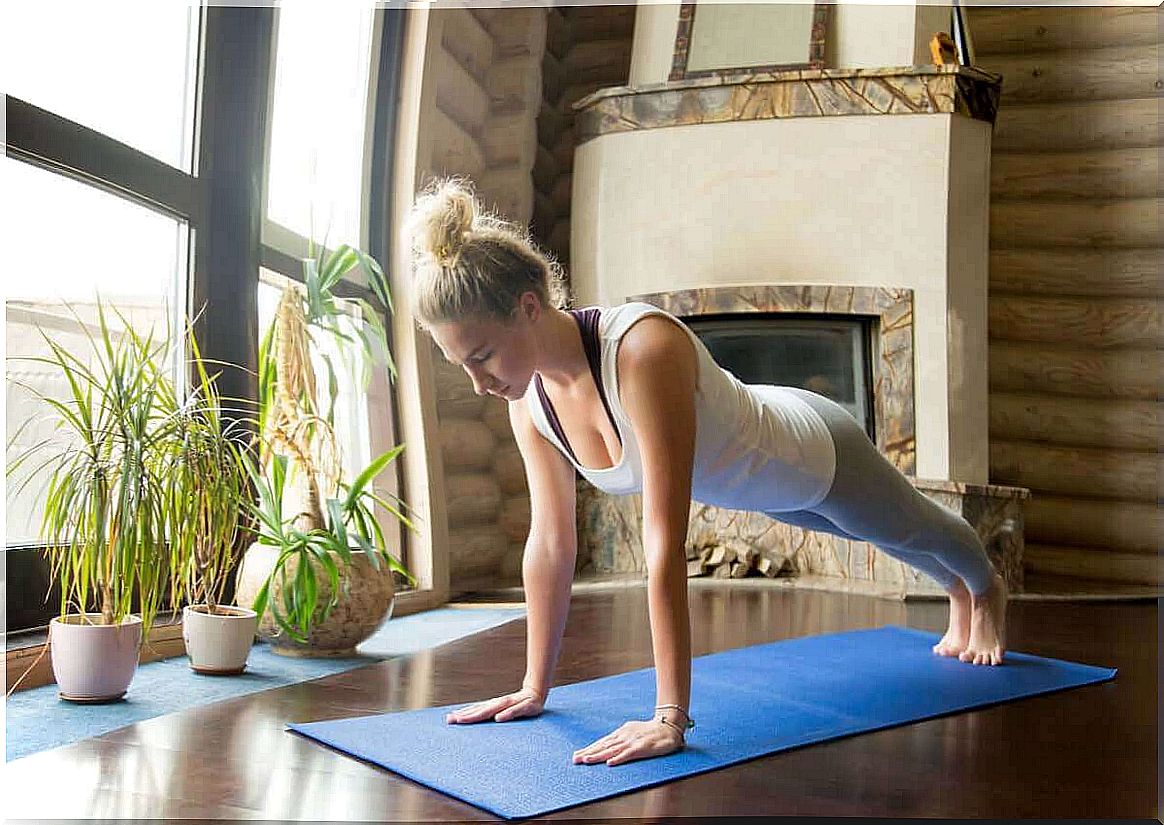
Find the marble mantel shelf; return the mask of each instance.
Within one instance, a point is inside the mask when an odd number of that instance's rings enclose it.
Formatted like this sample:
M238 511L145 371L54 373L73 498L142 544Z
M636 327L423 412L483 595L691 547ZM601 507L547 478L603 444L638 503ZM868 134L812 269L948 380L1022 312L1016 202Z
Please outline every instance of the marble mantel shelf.
M1002 77L968 66L916 66L868 69L809 69L693 79L600 89L574 104L578 145L601 135L671 126L815 116L918 114L959 114L992 123L996 117Z

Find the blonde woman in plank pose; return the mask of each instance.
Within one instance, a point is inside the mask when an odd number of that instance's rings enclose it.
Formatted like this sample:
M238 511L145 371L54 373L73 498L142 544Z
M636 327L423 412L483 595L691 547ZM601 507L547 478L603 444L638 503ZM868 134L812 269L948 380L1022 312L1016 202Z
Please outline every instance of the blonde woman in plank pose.
M450 363L464 367L477 393L504 397L527 476L532 510L522 569L528 613L527 666L520 690L449 713L448 723L501 722L540 714L546 702L568 612L576 553L575 472L612 495L641 492L650 625L656 677L656 709L652 719L631 721L574 754L574 762L615 765L682 749L689 719L691 657L684 544L691 499L730 509L761 511L785 523L871 543L934 578L950 597L950 627L933 651L977 666L1003 662L1006 587L990 562L974 529L959 516L925 497L881 455L849 412L825 397L794 387L744 384L717 365L699 339L674 316L642 303L565 311L559 308L559 268L534 246L526 232L483 212L466 183L443 179L420 195L410 214L416 315Z

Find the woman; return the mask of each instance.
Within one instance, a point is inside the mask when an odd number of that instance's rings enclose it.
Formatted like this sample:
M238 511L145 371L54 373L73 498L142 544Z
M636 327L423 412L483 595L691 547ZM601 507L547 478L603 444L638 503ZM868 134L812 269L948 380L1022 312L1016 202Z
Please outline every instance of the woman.
M467 187L454 180L438 181L418 199L409 218L414 251L415 308L420 321L449 361L466 369L476 392L506 398L515 438L526 470L531 499L531 525L522 565L528 614L527 667L521 690L447 714L447 723L504 721L541 714L547 697L567 615L576 554L575 470L601 490L617 494L641 492L649 609L658 700L653 719L631 721L574 754L574 762L614 764L671 753L684 745L690 689L690 646L684 545L691 499L728 508L762 511L784 522L874 544L936 579L950 597L950 627L933 652L977 665L1002 663L1006 590L969 523L922 495L876 449L846 410L822 396L796 388L743 384L716 365L698 338L673 316L643 303L566 312L558 308L559 269L532 245L527 234L483 212Z

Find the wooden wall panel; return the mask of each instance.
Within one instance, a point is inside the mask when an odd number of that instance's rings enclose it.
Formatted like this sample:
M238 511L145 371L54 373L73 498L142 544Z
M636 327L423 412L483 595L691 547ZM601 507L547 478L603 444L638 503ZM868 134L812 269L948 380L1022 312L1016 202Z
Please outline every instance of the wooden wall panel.
M990 289L993 295L1001 292L1057 295L1077 295L1120 297L1140 297L1158 300L1164 295L1164 256L1159 248L1103 249L1071 248L1021 248L995 249L990 252Z
M1164 405L1154 400L1104 400L994 391L990 398L990 433L997 439L1041 441L1062 445L1111 447L1116 449L1155 450L1164 442L1161 411Z
M1109 100L1028 104L1010 102L1006 94L1007 81L1004 77L1003 102L999 110L993 137L994 152L1097 150L1159 146L1161 142L1160 100L1156 96L1127 100Z
M1004 293L991 296L989 303L989 332L994 340L1025 341L1070 345L1089 348L1153 348L1162 341L1160 303L1153 299L1064 296L1059 297L1014 295Z
M973 10L972 33L978 62L984 63L988 55L1088 49L1121 46L1149 46L1157 43L1156 27L1161 13L1156 8L1085 8L1055 16L1040 8L1009 8L992 7Z
M1153 43L1145 45L1123 45L1094 49L1079 49L985 55L978 62L983 69L1003 75L1007 100L1016 103L1150 98L1158 94L1156 83L1161 80L1159 46Z
M967 19L980 67L1003 74L1002 94L992 147L989 318L991 480L1031 488L1026 520L1026 570L1093 580L1159 586L1162 519L1158 507L1164 353L1161 320L1161 265L1160 98L1164 83L1160 68L1161 11L1155 8L970 8Z
M997 153L992 157L991 188L993 200L1032 198L1151 198L1164 194L1164 184L1160 179L1159 149L1155 147L1135 147L1131 148L1097 149L1080 152L1055 152Z
M1154 400L1159 396L1164 376L1164 354L1159 350L1100 350L1018 343L992 340L989 349L989 378L991 391L1043 393L1114 400L1125 399Z

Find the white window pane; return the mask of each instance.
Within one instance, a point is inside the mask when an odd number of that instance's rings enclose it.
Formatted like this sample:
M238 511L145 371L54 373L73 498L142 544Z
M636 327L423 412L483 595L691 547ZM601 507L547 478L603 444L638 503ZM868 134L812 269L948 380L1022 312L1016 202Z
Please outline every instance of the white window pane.
M98 335L95 297L120 311L136 332L164 336L183 307L176 297L183 294L188 230L185 224L62 176L6 158L0 160L7 203L5 227L12 242L5 249L6 387L6 458L9 462L29 446L55 434L54 420L21 382L52 398L63 399L68 394L65 380L52 366L11 359L24 356L46 356L50 352L37 327L76 357L88 360L92 348L86 333ZM6 486L7 544L38 541L44 476L19 491L27 472L9 478ZM123 327L114 315L107 319L115 334ZM65 306L70 303L80 320Z
M190 171L198 7L187 3L88 3L12 2L4 4L4 36L0 56L0 72L6 93L101 132L184 171Z
M359 247L365 133L373 15L369 7L307 3L295 3L281 6L278 13L275 80L271 132L266 213L267 219L301 236L327 241L329 249L347 243ZM264 243L276 244L267 233Z

